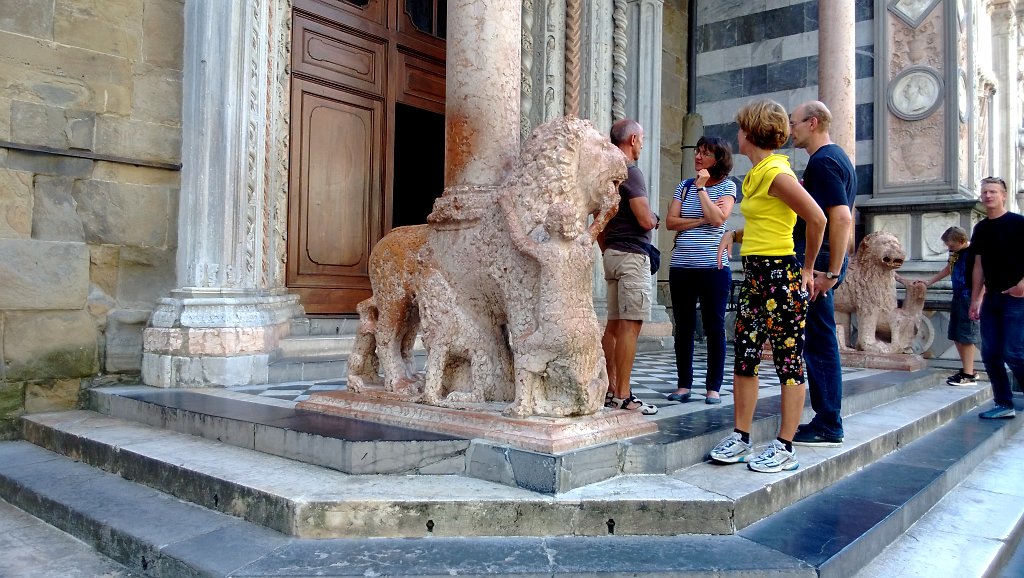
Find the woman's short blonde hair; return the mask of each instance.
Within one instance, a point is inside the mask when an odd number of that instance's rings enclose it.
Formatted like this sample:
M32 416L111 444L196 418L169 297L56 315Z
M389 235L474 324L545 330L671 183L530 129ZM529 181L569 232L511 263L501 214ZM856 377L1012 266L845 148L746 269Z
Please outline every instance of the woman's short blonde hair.
M772 100L762 100L747 104L739 110L736 116L736 120L739 126L745 133L748 141L759 148L769 150L775 150L781 148L789 138L789 117L782 105Z

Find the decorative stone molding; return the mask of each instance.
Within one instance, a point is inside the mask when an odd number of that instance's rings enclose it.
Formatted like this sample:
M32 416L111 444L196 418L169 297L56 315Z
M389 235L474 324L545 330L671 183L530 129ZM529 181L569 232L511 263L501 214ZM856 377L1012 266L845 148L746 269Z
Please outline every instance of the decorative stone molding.
M288 73L291 9L290 0L245 0L237 2L194 0L185 5L185 56L183 73L182 164L177 266L177 289L159 302L144 333L142 379L148 384L164 387L234 385L266 382L270 359L292 318L303 314L297 296L287 294L284 285L288 155Z

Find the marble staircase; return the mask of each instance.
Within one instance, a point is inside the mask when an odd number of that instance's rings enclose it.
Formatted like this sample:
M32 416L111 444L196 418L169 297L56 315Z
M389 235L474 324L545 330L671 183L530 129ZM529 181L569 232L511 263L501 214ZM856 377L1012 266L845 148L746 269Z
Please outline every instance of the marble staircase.
M990 422L976 418L989 396L988 387L956 388L940 385L944 374L927 371L912 373L887 372L847 385L847 436L842 449L799 448L800 469L779 475L755 474L741 465L717 466L702 461L704 452L731 428L731 407L685 404L661 414L658 433L567 455L547 456L486 443L296 411L293 404L221 390L171 391L140 387L94 390L90 410L25 416L23 442L0 444L0 497L85 541L115 559L148 575L261 575L264 570L303 567L311 575L333 567L336 575L371 573L401 574L403 560L419 557L440 576L455 567L470 575L508 571L536 575L613 573L628 559L636 572L683 576L850 576L863 569L983 463L1020 435L1021 419ZM778 421L777 390L763 393L754 438L766 442ZM1011 552L1020 536L1024 512L1016 512L1002 549ZM354 552L372 553L381 566L341 559ZM210 540L238 546L228 552L208 544ZM1007 556L992 556L987 573ZM519 558L529 552L545 553L541 558Z

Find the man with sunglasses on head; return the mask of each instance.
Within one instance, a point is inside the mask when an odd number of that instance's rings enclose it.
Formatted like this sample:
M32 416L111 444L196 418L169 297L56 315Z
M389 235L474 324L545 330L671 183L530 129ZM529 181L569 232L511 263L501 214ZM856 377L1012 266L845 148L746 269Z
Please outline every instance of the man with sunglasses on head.
M856 195L857 181L854 167L845 151L831 140L829 131L832 117L827 107L819 101L810 101L796 107L789 116L794 147L806 149L810 157L804 172L802 184L826 215L827 223L823 242L815 263L814 280L806 317L804 357L812 409L816 412L809 424L800 424L793 440L793 445L817 447L841 447L844 434L841 416L842 384L841 362L834 315L834 289L841 283L847 268L847 247L852 229L852 209ZM806 223L798 218L794 231L795 250L800 261L804 259Z
M1007 364L1019 383L1024 383L1024 257L1018 248L1024 247L1024 216L1008 211L1006 207L1007 193L1005 180L997 177L987 177L981 180L980 200L986 211L986 217L974 227L971 245L977 258L972 275L972 292L969 317L981 320L982 358L993 389L995 407L980 414L981 419L1015 418L1011 386L1006 369Z

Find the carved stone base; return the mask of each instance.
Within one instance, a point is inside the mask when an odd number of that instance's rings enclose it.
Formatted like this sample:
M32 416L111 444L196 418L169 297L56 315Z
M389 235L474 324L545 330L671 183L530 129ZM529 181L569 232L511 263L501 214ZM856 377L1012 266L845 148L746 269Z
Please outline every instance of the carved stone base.
M144 384L159 387L202 387L248 385L268 382L270 356L278 347L280 340L288 334L290 320L304 314L297 297L284 291L239 291L190 289L173 291L170 298L162 299L151 317L149 326L144 330L142 373Z
M920 354L895 354L875 353L852 350L840 349L841 367L906 371L918 371L928 366L926 361ZM772 350L769 344L765 344L761 356L762 360L772 361Z
M555 454L656 432L658 428L655 422L636 412L603 409L592 415L578 418L513 418L502 415L501 411L507 404L496 403L466 404L467 410L432 406L409 402L396 395L370 389L358 394L345 391L326 392L314 395L296 407L302 409L392 425L450 434L470 438L478 438L527 450L548 454Z
M894 354L874 353L848 350L850 351L840 351L842 367L849 367L892 370L907 371L915 371L923 369L928 365L922 355L914 354Z

